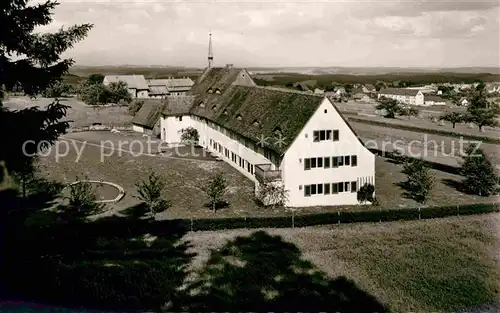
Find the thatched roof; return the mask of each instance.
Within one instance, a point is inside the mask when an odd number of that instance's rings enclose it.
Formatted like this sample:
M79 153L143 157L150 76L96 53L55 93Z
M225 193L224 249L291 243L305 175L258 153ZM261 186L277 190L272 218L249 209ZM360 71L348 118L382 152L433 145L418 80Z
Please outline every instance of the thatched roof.
M161 115L162 111L164 105L162 101L148 101L143 104L141 108L136 114L132 120L132 124L138 125L150 129L152 129L157 122Z
M169 96L165 98L165 103L162 110L162 115L173 116L180 116L189 114L195 97L193 96Z
M236 80L238 74L240 73L241 69L229 67L218 67L216 68L211 68L204 72L200 78L192 88L194 94L198 94L207 92L211 88L214 92L218 89L222 92Z
M208 119L230 130L256 142L260 141L262 137L270 139L264 146L278 153L283 154L322 102L323 97L314 94L276 88L260 87L253 87L230 85L222 95L208 93L197 95L190 113ZM285 142L281 144L276 144L277 130L280 131Z

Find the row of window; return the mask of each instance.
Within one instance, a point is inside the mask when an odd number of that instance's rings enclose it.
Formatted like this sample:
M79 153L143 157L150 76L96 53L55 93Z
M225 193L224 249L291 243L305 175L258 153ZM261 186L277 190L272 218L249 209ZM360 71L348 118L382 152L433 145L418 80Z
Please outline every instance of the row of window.
M314 142L327 141L333 140L334 141L339 141L339 130L319 130L317 131L313 131L313 140Z
M319 195L323 195L336 194L340 193L349 192L353 193L357 192L357 181L352 181L350 182L327 183L321 184L313 184L304 186L304 196ZM300 190L302 186L299 186Z
M340 156L326 157L308 158L304 159L304 170L309 170L313 168L328 168L332 167L334 168L342 166L357 166L357 155L351 155L349 156Z
M239 156L230 150L224 147L219 143L211 139L210 140L210 144L214 150L219 152L221 154L225 154L223 155L229 159L230 157L232 161L233 162L241 167L241 168L246 169L249 173L254 174L254 165L248 162L247 160L243 159Z

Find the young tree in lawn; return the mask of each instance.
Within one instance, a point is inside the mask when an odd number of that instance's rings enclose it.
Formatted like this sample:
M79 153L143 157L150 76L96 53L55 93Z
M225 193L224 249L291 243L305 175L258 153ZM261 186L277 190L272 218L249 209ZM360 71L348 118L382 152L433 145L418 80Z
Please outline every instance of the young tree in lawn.
M367 202L371 202L373 203L375 198L374 197L375 187L371 184L366 183L368 184L365 184L358 190L357 195L357 199L359 203L363 204Z
M494 166L481 148L476 149L476 145L471 144L466 150L463 158L463 162L460 168L460 173L466 178L463 182L464 187L470 192L482 196L488 196L493 194L497 191L497 187L499 182L499 177Z
M104 75L100 74L92 74L90 75L89 75L86 82L90 85L95 84L102 84L104 80Z
M227 190L228 184L222 172L217 172L207 181L205 185L200 188L206 193L209 200L209 203L215 213L218 206L225 203L224 196Z
M465 121L465 116L462 114L458 112L448 112L439 117L440 120L445 121L452 123L452 127L455 128L456 124Z
M264 179L259 186L259 195L260 201L266 206L270 206L273 210L277 206L282 206L286 204L288 200L289 191L285 189L284 185L269 179Z
M80 181L77 176L75 183L69 185L70 193L66 197L69 202L68 206L64 213L71 219L76 218L83 218L90 215L97 213L103 206L97 202L97 197L94 189L92 183L88 182L88 179L86 178Z
M128 103L132 102L132 98L129 92L128 93L128 88L126 83L122 81L118 81L120 82L113 82L111 83L107 86L106 87L109 92L109 102L114 103L118 103L122 100Z
M190 144L198 144L199 140L199 135L198 130L191 126L180 130L182 131L181 132L181 141Z
M59 3L52 1L30 5L26 0L3 0L0 7L0 71L0 103L1 108L4 91L9 91L16 87L20 87L27 95L34 96L57 83L73 63L71 59L60 60L60 55L86 36L92 27L91 23L77 26L71 26L53 33L34 33L36 27L50 24L53 19L52 12ZM33 163L34 155L26 152L33 152L40 142L44 146L53 144L61 134L65 133L70 124L59 121L65 117L67 107L56 101L43 110L36 108L29 108L18 111L12 111L4 108L0 109L0 134L16 134L12 136L2 136L1 141L0 158L8 169L14 171L30 169L33 167L27 165ZM31 139L34 143L28 151L22 150ZM19 56L14 60L13 55Z
M70 86L66 84L61 81L55 83L51 86L50 86L42 92L43 97L55 98L59 98L63 96L68 94L70 90Z
M154 214L162 212L168 209L171 205L170 201L164 198L163 193L166 185L165 178L152 172L151 173L147 180L142 180L136 183L136 186L138 195L134 197L144 202L147 207L150 215L150 216L154 216Z
M385 97L381 97L379 100L379 104L376 107L377 110L383 110L386 112L385 117L388 118L395 118L396 114L399 114L401 111L401 106L398 102L398 101L394 99L390 99Z
M408 159L403 168L402 173L407 175L407 179L404 184L407 190L409 195L415 200L420 203L425 203L427 199L430 192L434 186L434 177L425 163L422 159Z
M406 116L409 117L409 118L418 116L420 112L418 108L414 106L408 105L407 106L401 107L400 108L398 113L402 116Z

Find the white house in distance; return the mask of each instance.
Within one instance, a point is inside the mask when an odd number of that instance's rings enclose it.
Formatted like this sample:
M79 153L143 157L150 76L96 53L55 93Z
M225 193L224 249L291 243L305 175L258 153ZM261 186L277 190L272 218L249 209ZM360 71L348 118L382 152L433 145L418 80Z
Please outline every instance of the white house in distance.
M184 77L182 78L154 79L151 79L147 81L150 90L149 93L149 98L163 98L170 95L175 96L181 96L187 94L195 83L188 77Z
M439 96L430 95L426 95L424 96L425 104L426 106L437 105L447 105L446 100Z
M103 81L103 85L109 85L110 83L122 81L127 84L128 90L132 97L133 98L137 98L144 99L148 98L149 87L146 80L143 75L106 75Z
M188 127L194 127L199 133L199 144L214 153L254 182L258 193L260 184L269 180L276 184L282 184L288 192L288 207L302 207L358 204L357 193L360 187L366 183L375 184L375 157L363 144L333 104L323 96L292 90L257 86L246 70L227 66L218 68L207 68L193 87L193 98L189 102L185 96L183 101L170 101L163 108L160 123L162 140L168 143L180 142L181 130Z
M410 89L402 88L386 88L380 90L378 94L378 100L382 97L387 97L385 98L393 99L405 104L423 106L421 105L425 105L424 100L424 96L422 92L423 91Z

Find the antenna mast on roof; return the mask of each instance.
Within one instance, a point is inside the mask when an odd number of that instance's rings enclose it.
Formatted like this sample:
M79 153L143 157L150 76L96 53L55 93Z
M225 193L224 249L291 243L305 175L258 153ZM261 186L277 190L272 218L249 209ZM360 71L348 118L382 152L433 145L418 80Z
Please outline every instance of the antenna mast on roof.
M211 36L211 32L209 32L209 40L208 57L208 68L210 68L212 67L213 57L212 43Z

